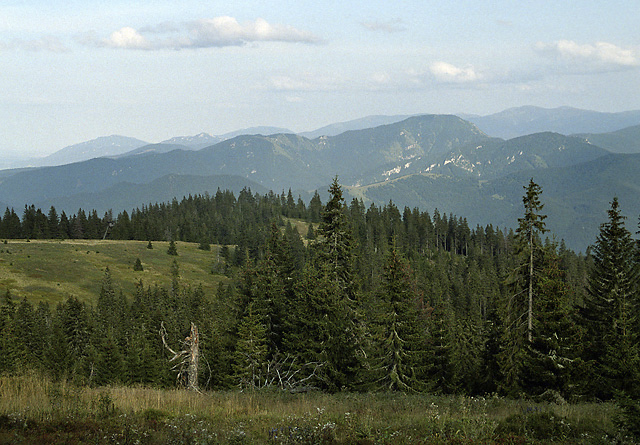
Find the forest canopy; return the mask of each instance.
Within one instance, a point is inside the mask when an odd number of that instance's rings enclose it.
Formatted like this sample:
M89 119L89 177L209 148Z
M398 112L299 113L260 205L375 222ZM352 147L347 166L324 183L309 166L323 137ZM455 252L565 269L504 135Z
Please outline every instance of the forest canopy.
M5 292L0 309L0 373L13 374L35 369L58 379L65 378L92 385L119 383L170 387L178 384L194 388L275 387L292 391L402 391L476 395L492 393L521 397L612 399L621 395L638 397L638 244L626 228L617 198L613 198L607 220L586 256L572 252L544 228L544 191L532 180L523 187L523 215L516 231L487 226L470 228L465 218L435 211L431 214L410 208L399 209L391 202L381 208L355 199L346 204L337 177L329 189L329 200L323 204L317 192L307 205L289 193L256 195L246 188L236 197L228 191L188 197L102 217L81 209L73 216L26 206L21 218L10 208L0 220L0 239L81 238L149 241L187 241L213 252L221 261L212 273L226 277L213 295L180 279L180 252L173 251L172 285L167 289L139 281L133 295L123 295L106 268L100 292L93 301L81 301L72 296L54 308ZM199 371L196 375L170 360L185 347L194 348L196 326Z

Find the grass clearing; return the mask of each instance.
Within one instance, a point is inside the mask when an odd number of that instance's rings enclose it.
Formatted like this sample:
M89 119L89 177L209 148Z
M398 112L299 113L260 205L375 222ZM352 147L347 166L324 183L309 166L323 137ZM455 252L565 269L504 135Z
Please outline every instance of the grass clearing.
M344 444L451 443L623 443L611 421L615 414L615 405L586 403L560 405L511 400L497 397L475 397L401 394L397 393L342 393L334 395L319 393L292 394L279 391L244 392L228 391L198 393L181 390L166 390L142 387L80 387L64 382L53 382L35 374L0 378L0 443L15 441L33 442L104 442L105 436L110 443L324 443Z
M0 243L0 291L9 290L14 297L20 298L24 297L33 302L44 301L55 304L73 295L81 300L89 302L97 298L106 266L110 269L114 285L121 288L126 297L132 295L136 283L141 280L147 286L169 287L171 280L171 267L174 260L178 261L181 280L191 286L201 285L207 294L212 294L225 277L210 273L214 264L218 259L219 246L212 246L211 251L200 250L197 243L177 242L178 256L167 255L168 242L152 242L153 249L147 249L147 241L79 240L8 240L7 244ZM137 257L141 259L144 271L134 271L133 267Z

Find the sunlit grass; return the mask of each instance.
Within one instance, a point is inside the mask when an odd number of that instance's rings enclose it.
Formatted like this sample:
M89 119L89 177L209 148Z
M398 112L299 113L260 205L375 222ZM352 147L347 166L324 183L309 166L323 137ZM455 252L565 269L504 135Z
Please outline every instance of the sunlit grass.
M171 269L174 259L179 263L180 276L184 283L193 286L201 285L206 292L211 294L225 277L211 273L213 265L218 259L219 246L213 246L210 252L198 249L198 244L177 242L178 256L167 255L168 242L152 242L153 249L148 249L146 241L76 240L8 240L7 244L0 243L0 291L9 290L14 297L20 298L25 297L32 302L45 301L55 304L73 295L84 301L93 301L97 298L106 266L110 269L115 286L129 296L133 293L137 282L142 280L145 285L168 287L171 281ZM140 257L144 270L138 273L132 269L136 259Z

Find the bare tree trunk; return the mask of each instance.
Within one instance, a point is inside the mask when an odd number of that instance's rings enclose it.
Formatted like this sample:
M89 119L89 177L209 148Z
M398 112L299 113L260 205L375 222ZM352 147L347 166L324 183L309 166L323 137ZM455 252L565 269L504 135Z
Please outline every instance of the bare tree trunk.
M189 348L188 379L188 388L194 390L198 391L198 376L199 354L199 337L198 330L195 324L191 322L191 335L184 341Z
M176 353L167 343L166 338L166 331L162 322L161 324L160 334L165 348L174 356L168 361L176 363L172 369L177 372L177 381L189 389L199 391L198 384L199 348L199 335L197 327L194 323L191 323L190 335L186 337L182 344L182 349Z

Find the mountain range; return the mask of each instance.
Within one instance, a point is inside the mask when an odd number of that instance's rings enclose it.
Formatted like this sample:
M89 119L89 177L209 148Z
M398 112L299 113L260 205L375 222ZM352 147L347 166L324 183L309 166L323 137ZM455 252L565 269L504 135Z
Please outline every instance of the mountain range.
M19 208L32 203L45 210L53 205L60 211L75 213L79 208L118 212L191 194L227 189L237 192L246 186L261 195L271 189L277 193L289 189L307 201L316 189L323 195L333 177L338 176L349 200L354 197L368 204L385 205L391 200L401 209L405 206L465 217L470 226L492 224L499 227L515 227L522 212L523 187L532 177L542 188L548 227L558 240L563 239L570 248L583 251L594 241L612 198L617 195L635 233L635 220L640 212L640 112L608 113L598 125L590 126L596 112L584 111L584 122L579 119L580 110L566 108L551 110L523 107L519 112L508 110L492 117L494 123L502 117L506 119L504 132L526 131L526 120L547 130L506 138L497 137L495 127L490 134L473 118L450 115L374 116L326 127L313 132L294 134L284 129L264 127L221 136L201 135L174 138L159 144L149 144L130 138L112 137L96 139L108 153L102 157L45 167L0 171L0 205ZM58 160L75 152L69 148L58 151ZM606 132L580 131L586 128L607 128ZM548 130L560 128L560 121L567 135ZM89 151L89 143L71 146ZM545 114L550 117L546 127L541 123Z

